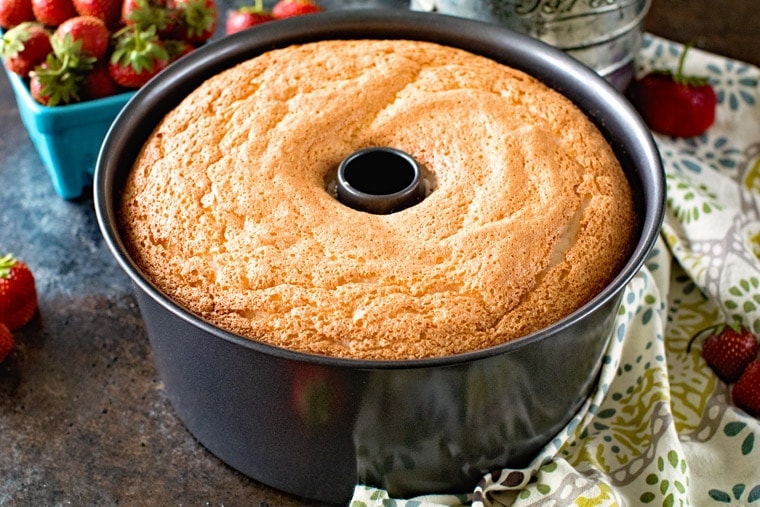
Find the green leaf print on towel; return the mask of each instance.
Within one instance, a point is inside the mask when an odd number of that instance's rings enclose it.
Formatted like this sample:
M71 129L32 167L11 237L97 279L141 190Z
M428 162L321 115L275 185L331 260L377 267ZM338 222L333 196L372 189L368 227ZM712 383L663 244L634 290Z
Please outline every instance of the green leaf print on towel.
M686 495L688 487L687 462L674 450L670 450L664 459L661 455L657 461L657 469L659 473L651 473L647 475L645 482L654 489L648 490L641 494L640 499L643 504L655 504L667 507L676 505L676 499L679 505L685 505ZM658 498L662 499L660 504Z
M744 494L747 489L746 485L741 483L734 485L730 493L718 489L711 489L709 492L710 499L718 502L730 504L735 500L740 501L745 500L747 504L760 501L760 484L756 485L750 489L745 499Z
M695 184L685 173L668 172L667 177L667 205L679 221L687 224L698 221L702 214L706 215L723 209L715 194L705 184Z
M743 430L747 428L747 424L743 422L729 422L724 428L724 433L726 436L733 437L741 436ZM755 437L755 433L750 429L746 435L745 435L741 445L741 453L746 456L750 454L754 449Z
M760 333L760 317L752 319L751 322L746 322L748 315L755 314L760 306L760 280L756 277L750 277L748 278L739 280L737 284L729 287L728 292L729 296L725 298L724 303L725 308L732 312L731 318L735 323L744 325L752 329L755 334Z

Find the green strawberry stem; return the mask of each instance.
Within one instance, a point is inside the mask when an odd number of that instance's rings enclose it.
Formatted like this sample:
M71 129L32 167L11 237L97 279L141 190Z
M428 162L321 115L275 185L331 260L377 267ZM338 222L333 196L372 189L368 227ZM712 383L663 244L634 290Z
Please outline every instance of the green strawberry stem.
M34 23L32 22L22 22L22 23L6 31L0 39L0 56L7 58L15 58L24 48L24 44L31 36L29 30Z
M181 15L190 36L195 37L203 34L214 26L215 19L215 11L207 5L206 0L191 0L182 4Z
M6 278L10 276L10 271L17 261L12 253L8 253L0 258L0 278Z
M255 0L253 5L245 5L238 10L238 12L242 12L250 14L265 14L269 12L264 7L264 0Z
M743 327L740 323L721 323L704 328L695 333L690 339L687 345L686 352L690 353L694 341L701 336L709 336L713 334L719 334L727 327L732 328L735 332L740 333Z
M166 30L171 21L169 11L167 8L154 5L148 0L135 0L135 8L130 11L127 16L128 24L135 25L144 30L154 25L159 31Z
M244 13L254 13L252 14L260 13L264 13L265 11L263 3L263 0L255 0L253 5L247 5L242 7L237 11Z
M161 43L154 25L144 31L133 25L129 25L115 33L116 43L111 58L111 62L126 67L131 67L137 74L146 71L152 71L157 60L168 60L169 56L165 48Z
M67 33L63 39L56 37L51 37L51 43L54 55L61 63L60 67L64 70L71 70L77 72L82 72L92 69L96 59L82 51L82 40L74 40L72 33Z
M47 57L44 65L37 65L33 71L41 86L40 95L47 99L47 105L52 106L80 101L79 94L83 73L91 69L97 59L81 51L82 40L74 40L72 34L67 33L63 39L59 37L51 37L52 52Z
M674 80L679 83L683 83L684 75L683 71L687 54L689 50L692 46L692 43L687 43L684 48L679 57L677 70L674 76Z
M693 45L692 43L687 43L684 47L679 57L677 69L675 73L668 70L661 70L656 72L658 72L670 75L675 83L685 86L697 87L706 85L708 82L708 78L700 76L696 76L686 75L684 72L684 68L687 54L689 50Z

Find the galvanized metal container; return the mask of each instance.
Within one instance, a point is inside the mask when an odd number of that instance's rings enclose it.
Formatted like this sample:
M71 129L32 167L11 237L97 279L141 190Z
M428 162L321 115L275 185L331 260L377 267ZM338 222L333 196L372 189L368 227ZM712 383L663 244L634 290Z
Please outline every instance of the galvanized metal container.
M411 10L427 11L492 22L540 40L560 49L593 69L619 89L625 89L633 75L633 60L640 47L643 29L643 22L652 0L410 0Z

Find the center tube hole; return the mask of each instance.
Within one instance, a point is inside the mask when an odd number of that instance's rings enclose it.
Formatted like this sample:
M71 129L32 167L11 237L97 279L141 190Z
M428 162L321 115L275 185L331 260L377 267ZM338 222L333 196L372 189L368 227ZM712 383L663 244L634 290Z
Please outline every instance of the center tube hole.
M345 163L343 175L347 183L360 192L373 195L390 195L401 191L413 183L415 176L415 169L411 161L395 152L386 150L371 150L359 154Z
M386 147L370 147L352 153L340 163L337 173L337 197L340 202L359 211L377 214L387 214L402 210L418 203L424 196L424 189L419 165L410 155L397 149Z

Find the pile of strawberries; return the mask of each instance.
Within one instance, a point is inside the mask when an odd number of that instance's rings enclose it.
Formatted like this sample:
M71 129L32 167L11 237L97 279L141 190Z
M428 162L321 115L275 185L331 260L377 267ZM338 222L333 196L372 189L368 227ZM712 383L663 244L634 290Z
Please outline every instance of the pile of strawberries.
M12 332L30 322L37 310L38 302L34 277L27 264L17 259L12 254L7 254L0 257L0 363L4 361L14 346L14 340Z
M105 97L140 87L170 63L206 42L216 31L218 16L215 0L0 0L0 26L4 31L0 52L8 69L29 81L30 94L40 103L49 106L73 103Z
M28 80L31 95L38 103L51 106L98 99L140 87L172 62L208 41L215 33L218 21L218 8L215 0L0 0L0 27L5 31L0 44L0 54L9 70ZM256 4L227 12L226 33L233 33L263 22L323 11L322 7L313 0L279 0L271 10L264 9L260 0Z
M226 16L225 27L225 34L229 35L255 26L263 23L292 17L321 12L325 9L313 0L278 0L271 9L266 9L263 5L263 0L255 0L252 5L247 5L228 11Z
M688 350L695 339L706 334L702 349L702 355L706 362L720 379L729 384L733 384L732 389L732 396L734 404L748 413L756 417L760 417L760 360L757 355L760 347L757 338L744 326L723 324L714 328L710 328L699 333L690 341Z

